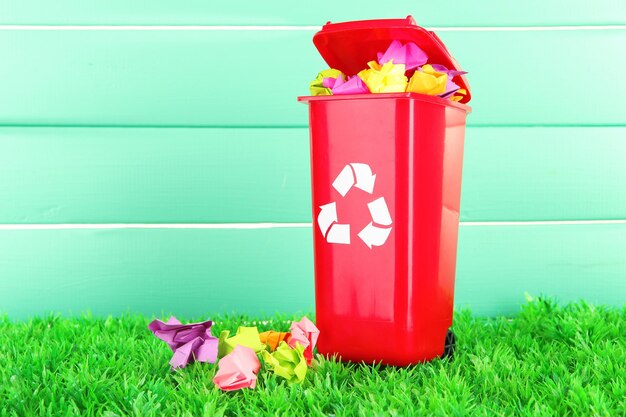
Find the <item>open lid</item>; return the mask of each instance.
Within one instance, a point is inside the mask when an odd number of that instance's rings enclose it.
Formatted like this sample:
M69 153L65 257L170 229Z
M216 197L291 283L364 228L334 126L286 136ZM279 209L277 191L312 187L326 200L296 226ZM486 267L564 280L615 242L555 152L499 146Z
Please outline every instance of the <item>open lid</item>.
M322 30L316 33L313 38L313 42L323 58L330 67L337 69L348 75L353 75L366 68L368 62L377 59L377 53L385 51L394 39L404 43L413 42L427 54L429 64L441 64L452 70L461 70L459 65L436 34L417 25L412 16L403 19L391 19L369 20L334 23L329 22L323 26ZM467 78L463 75L454 77L454 82L468 92L460 101L462 104L470 101L471 95Z

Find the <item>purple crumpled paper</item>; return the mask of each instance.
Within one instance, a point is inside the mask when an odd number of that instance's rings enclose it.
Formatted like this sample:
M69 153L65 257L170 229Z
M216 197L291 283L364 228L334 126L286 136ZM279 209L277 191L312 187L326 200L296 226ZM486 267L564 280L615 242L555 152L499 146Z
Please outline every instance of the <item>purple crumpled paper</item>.
M413 42L408 42L403 45L399 40L394 40L385 52L377 54L378 63L382 65L393 59L393 64L404 64L407 71L418 67L426 63L428 59L428 55Z
M333 95L352 94L357 94L370 93L368 88L361 78L355 75L355 76L348 77L347 81L344 81L342 77L332 78L324 78L323 83L323 87L331 89Z
M468 73L465 71L451 70L447 69L444 65L436 64L431 64L434 70L438 72L447 74L448 76L446 85L446 89L444 93L439 95L439 97L448 98L454 94L454 93L460 89L460 86L453 82L452 79L457 76L463 75Z
M154 334L158 338L166 342L174 353L169 363L173 369L185 367L189 363L196 361L203 362L215 363L217 359L218 347L218 338L212 336L211 331L212 322L210 320L198 323L183 324L172 316L166 323L159 320L155 320L150 323L148 327Z

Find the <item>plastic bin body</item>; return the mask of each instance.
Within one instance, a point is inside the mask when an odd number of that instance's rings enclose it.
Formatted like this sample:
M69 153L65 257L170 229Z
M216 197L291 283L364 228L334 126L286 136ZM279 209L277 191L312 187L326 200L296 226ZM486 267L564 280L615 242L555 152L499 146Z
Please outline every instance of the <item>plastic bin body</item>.
M309 104L310 122L316 313L317 324L321 332L318 343L319 353L340 356L342 360L373 362L402 366L435 358L443 353L446 333L452 324L463 149L466 117L469 107L440 98L410 93L337 96L300 97ZM330 243L327 225L332 218L320 208L334 202L336 210L336 224L350 225L349 243ZM392 224L376 224L368 204L383 196ZM357 172L349 164L367 164L375 176L373 190L357 185ZM344 196L332 185L348 164L354 184ZM368 225L391 230L384 242L358 236Z

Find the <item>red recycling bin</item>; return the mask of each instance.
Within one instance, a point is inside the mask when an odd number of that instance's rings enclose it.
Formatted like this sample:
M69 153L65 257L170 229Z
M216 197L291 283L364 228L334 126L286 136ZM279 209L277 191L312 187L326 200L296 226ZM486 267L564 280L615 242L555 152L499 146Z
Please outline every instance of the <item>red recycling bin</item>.
M317 325L321 332L318 343L319 353L340 356L342 360L373 362L402 366L442 356L452 322L465 121L470 109L467 105L438 97L412 93L313 96L300 97L299 101L309 103L310 125L316 309ZM461 69L435 34L417 26L410 16L406 19L363 21L327 24L314 37L314 43L329 66L354 75L394 40L414 42L429 55L431 62L442 64L451 69ZM467 81L462 76L459 84L468 91L462 103L470 100Z

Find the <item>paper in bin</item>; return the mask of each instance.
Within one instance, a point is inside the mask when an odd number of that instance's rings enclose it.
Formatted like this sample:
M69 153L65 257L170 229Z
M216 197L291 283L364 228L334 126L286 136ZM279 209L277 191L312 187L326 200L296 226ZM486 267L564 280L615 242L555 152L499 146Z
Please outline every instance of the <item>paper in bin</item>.
M218 366L219 368L213 380L217 387L225 391L231 391L246 388L255 388L257 379L257 374L260 369L260 362L255 352L250 348L240 345L234 348L232 352L220 359Z
M357 76L351 76L353 77L348 77L348 81L344 81L343 77L331 78L325 78L323 81L323 87L330 88L333 95L352 94L358 94L369 93L369 91L363 80Z
M346 81L337 86L336 84L332 90L333 95L351 94L358 94L369 93L369 89L362 79L357 76L352 76Z
M404 64L407 70L411 70L426 63L428 59L428 57L425 52L418 47L414 42L408 42L403 45L400 41L394 40L384 53L378 53L377 55L378 63L381 65L391 61L395 64Z
M333 89L335 85L341 85L342 82L343 84L343 79L344 78L340 77L335 78L327 77L323 79L323 84L322 84L324 88L328 88L332 90L332 87Z
M183 324L172 316L166 323L159 320L155 320L150 323L148 327L156 337L163 341L165 341L174 353L169 363L174 369L181 368L194 361L214 363L217 359L218 347L218 339L211 335L212 320L197 323Z
M448 79L448 75L434 70L431 65L424 65L414 73L410 80L407 88L407 92L412 92L430 95L439 95L445 93Z
M446 74L451 78L458 76L467 74L467 72L465 71L454 70L450 70L446 67L444 65L436 64L431 64L431 66L435 71Z
M256 352L264 351L266 347L265 344L261 342L258 331L256 327L246 327L242 326L237 329L235 336L230 336L230 330L223 330L220 334L219 338L218 355L220 358L232 352L236 346L240 345L248 347L252 349Z
M439 96L443 98L449 98L453 96L460 88L460 86L459 86L455 83L448 77L446 84L444 93L440 94Z
M467 90L465 89L458 89L452 97L450 97L451 100L457 102L461 100L467 93Z
M396 64L389 62L381 65L374 61L368 62L369 69L362 70L358 75L366 85L371 93L392 93L405 92L407 85L407 78L404 73L406 69L404 64Z
M299 342L293 349L283 341L274 352L270 353L266 351L262 351L263 359L266 364L276 375L284 378L291 382L301 383L304 379L307 371L307 362L304 356L304 348Z
M466 71L450 70L443 65L437 64L431 64L431 66L436 72L443 73L447 74L448 77L444 93L440 94L440 97L445 98L449 98L456 92L460 89L460 86L453 82L454 77L463 75L468 73Z
M317 76L310 84L310 91L312 96L328 95L332 94L331 88L324 85L327 78L334 79L340 78L343 80L344 76L341 71L334 69L327 69L320 72Z

